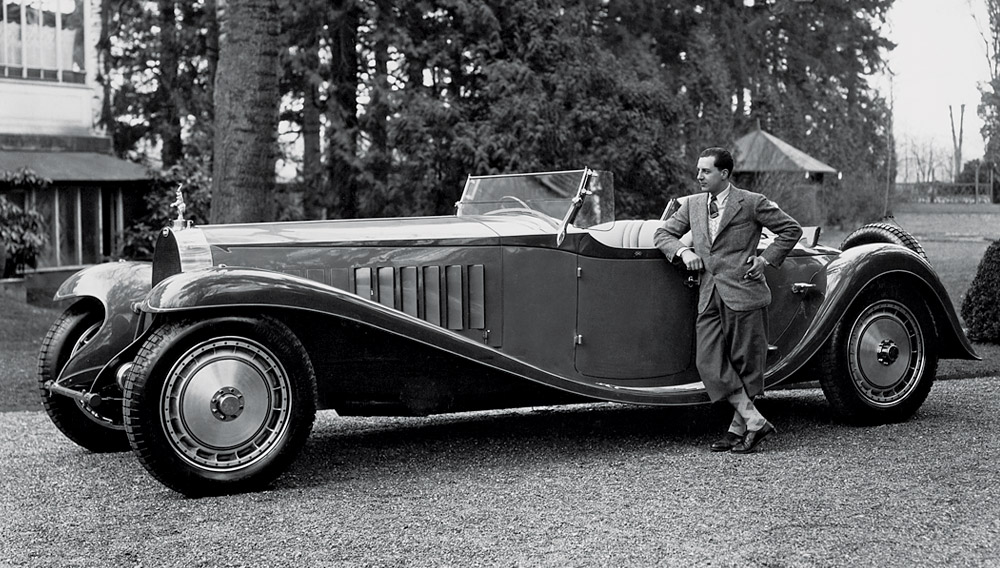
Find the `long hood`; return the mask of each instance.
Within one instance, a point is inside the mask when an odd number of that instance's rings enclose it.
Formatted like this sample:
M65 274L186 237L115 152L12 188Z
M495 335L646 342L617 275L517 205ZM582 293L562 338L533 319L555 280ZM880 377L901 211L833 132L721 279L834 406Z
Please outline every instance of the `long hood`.
M552 235L551 243L555 243L556 221L523 214L506 214L460 217L455 216L215 225L177 229L166 228L160 233L153 258L153 283L174 274L217 265L248 266L295 273L316 269L386 264L388 255L398 257L400 262L424 264L447 249L496 247L506 238L539 235Z
M488 244L506 236L555 233L552 225L529 217L506 215L490 216L460 217L452 216L269 223L217 225L206 225L193 230L200 231L206 243L212 247L271 246L295 245L302 246L353 246L408 243L417 246L442 242L474 244Z

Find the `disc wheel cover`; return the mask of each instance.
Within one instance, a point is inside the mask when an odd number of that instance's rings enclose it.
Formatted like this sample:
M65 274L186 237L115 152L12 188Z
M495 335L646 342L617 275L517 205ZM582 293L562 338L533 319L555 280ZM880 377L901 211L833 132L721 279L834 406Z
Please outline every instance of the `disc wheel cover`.
M181 458L195 467L214 472L231 472L248 467L264 459L285 435L290 423L291 401L291 380L278 359L259 343L243 337L221 337L200 343L183 354L170 370L160 399L161 421L168 442Z
M860 313L852 327L848 343L848 363L853 385L866 403L876 407L892 407L906 399L918 384L927 366L927 349L924 336L918 320L911 310L901 303L893 300L885 300L871 304Z

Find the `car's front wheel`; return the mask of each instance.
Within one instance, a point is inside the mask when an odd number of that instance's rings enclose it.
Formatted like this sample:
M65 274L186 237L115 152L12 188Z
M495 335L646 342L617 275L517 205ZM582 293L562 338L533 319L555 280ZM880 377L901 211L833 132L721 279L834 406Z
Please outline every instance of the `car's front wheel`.
M282 473L300 450L311 429L316 411L316 380L307 352L292 331L280 321L267 317L200 320L187 319L168 322L150 334L141 349L125 385L124 423L132 447L143 466L163 484L190 497L260 490Z
M77 444L93 452L115 452L129 450L129 445L124 429L120 400L121 394L116 384L110 384L96 393L105 398L105 402L95 408L69 397L52 393L44 386L51 381L55 381L69 361L95 337L103 322L103 312L99 305L80 302L66 309L51 326L43 340L39 353L38 370L39 389L44 409L56 427Z
M906 420L914 414L929 394L937 369L936 333L933 317L925 302L916 294L890 282L881 282L867 288L856 300L838 324L815 365L824 394L837 414L848 422L863 424L891 423Z

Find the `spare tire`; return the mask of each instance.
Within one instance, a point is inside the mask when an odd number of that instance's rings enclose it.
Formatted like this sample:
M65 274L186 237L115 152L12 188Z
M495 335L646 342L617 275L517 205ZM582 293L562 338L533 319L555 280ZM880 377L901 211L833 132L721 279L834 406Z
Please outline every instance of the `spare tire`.
M900 245L911 250L927 260L927 256L924 250L915 237L900 227L886 222L877 222L864 225L848 235L841 244L840 249L845 250L860 245L878 243L888 243Z

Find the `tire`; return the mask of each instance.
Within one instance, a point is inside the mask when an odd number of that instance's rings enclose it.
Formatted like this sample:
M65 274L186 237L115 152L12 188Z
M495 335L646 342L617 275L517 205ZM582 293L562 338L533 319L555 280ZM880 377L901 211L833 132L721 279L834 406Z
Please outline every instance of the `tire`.
M103 322L103 310L94 304L78 303L70 307L59 316L49 329L43 340L39 353L38 366L39 391L44 409L57 428L72 441L91 451L101 453L128 451L129 445L124 428L121 404L107 399L121 399L121 392L114 382L97 392L108 401L96 408L92 408L74 399L50 392L42 386L50 380L55 380L72 356L84 346L97 333Z
M845 250L860 245L878 243L888 243L900 245L911 250L927 260L927 256L924 250L915 237L903 229L890 223L878 222L865 225L850 233L841 244L840 249Z
M933 317L925 302L917 295L889 282L880 282L866 289L855 301L839 323L814 365L824 394L838 416L844 421L859 424L880 424L904 421L913 416L929 394L937 370L936 331Z
M237 493L262 489L283 472L299 452L311 430L316 411L316 380L309 357L297 337L283 323L268 317L168 321L146 339L125 382L124 405L125 428L132 447L141 464L165 486L191 497Z

